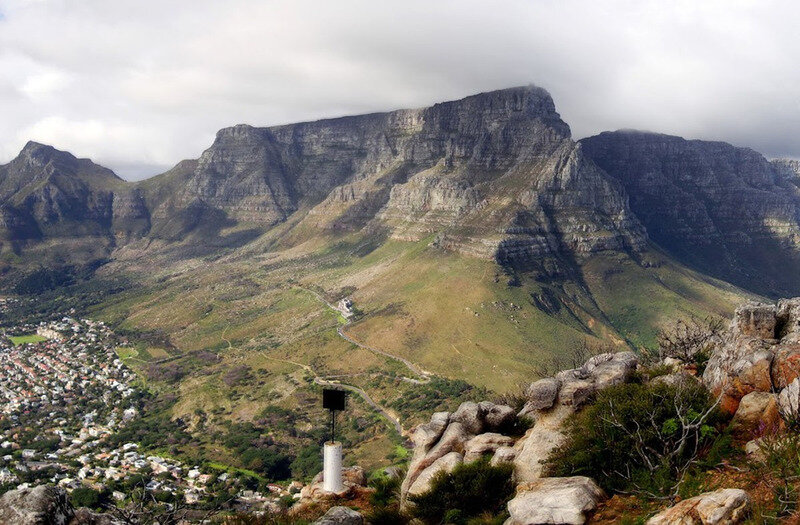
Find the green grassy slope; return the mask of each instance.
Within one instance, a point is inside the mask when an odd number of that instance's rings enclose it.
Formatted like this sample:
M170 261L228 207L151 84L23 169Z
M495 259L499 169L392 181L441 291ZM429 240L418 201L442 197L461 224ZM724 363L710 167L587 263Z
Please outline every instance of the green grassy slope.
M574 354L585 343L619 349L653 347L658 330L671 320L690 315L729 315L747 293L684 268L653 248L638 262L623 254L598 254L577 265L578 278L564 282L542 282L522 274L516 283L495 263L432 248L430 241L404 242L357 235L300 237L297 231L286 227L291 243L274 231L242 249L214 258L184 259L169 266L163 257L143 254L108 270L134 274L142 284L96 307L92 313L123 330L167 336L170 348L142 347L128 363L142 371L153 389L174 397L170 416L183 419L202 436L224 429L229 422L261 421L269 406L291 411L306 430L322 428L326 421L318 406L319 387L314 378L338 381L363 389L408 428L436 408L454 408L463 398L492 396L479 390L464 390L461 381L497 392L510 391L531 380L555 358ZM348 420L368 422L348 429L354 444L349 460L371 467L387 463L386 451L392 450L392 426L355 394ZM336 334L343 318L325 304L349 295L362 314L344 330L362 343L407 359L447 382L420 386L401 379L414 376L402 363L351 344ZM297 447L310 442L278 427L267 429L276 441ZM201 446L204 455L223 462L237 462L211 441Z

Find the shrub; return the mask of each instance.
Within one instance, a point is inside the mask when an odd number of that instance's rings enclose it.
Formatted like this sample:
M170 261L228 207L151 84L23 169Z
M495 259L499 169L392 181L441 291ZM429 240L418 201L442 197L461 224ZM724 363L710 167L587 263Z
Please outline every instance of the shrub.
M394 503L399 499L400 481L399 477L377 476L369 481L369 486L376 490L370 496L370 503L376 507L386 507Z
M458 465L451 473L441 472L433 478L430 489L424 493L409 498L413 504L412 511L415 517L426 523L444 523L465 524L471 518L477 518L487 513L497 515L505 512L505 505L514 493L514 484L511 479L513 467L507 464L492 466L485 460Z
M550 475L559 476L584 475L594 478L606 489L613 492L634 492L649 496L676 496L687 472L698 463L701 453L709 448L719 435L714 427L719 415L708 391L694 381L687 380L677 385L658 384L623 384L610 387L599 393L595 403L573 417L568 425L568 440L551 456L547 469Z
M668 357L675 358L687 363L694 363L704 369L711 353L711 346L723 329L722 319L711 317L700 319L691 316L688 320L679 320L673 325L659 332L658 337L659 355L662 359ZM698 374L703 371L698 369Z
M100 508L106 499L103 494L96 490L88 487L80 487L73 490L70 495L71 504L75 507L84 507L92 509Z

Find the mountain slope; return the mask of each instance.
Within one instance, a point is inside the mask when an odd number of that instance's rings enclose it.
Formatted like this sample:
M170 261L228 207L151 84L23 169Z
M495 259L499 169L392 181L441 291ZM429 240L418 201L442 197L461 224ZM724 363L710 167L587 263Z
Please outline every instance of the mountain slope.
M631 198L631 208L645 226L651 238L678 260L708 274L762 294L775 297L796 295L800 290L800 190L784 167L780 169L755 151L719 142L688 141L679 137L630 131L604 132L581 141L585 151L599 166L622 183Z

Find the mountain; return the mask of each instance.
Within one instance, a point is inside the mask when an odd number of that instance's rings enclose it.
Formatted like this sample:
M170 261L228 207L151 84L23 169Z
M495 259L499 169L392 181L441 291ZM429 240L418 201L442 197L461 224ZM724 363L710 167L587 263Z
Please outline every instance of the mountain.
M663 175L626 167L626 154L635 166L670 165L669 154L679 150L680 139L666 149L626 148L589 139L576 142L545 89L527 86L480 94L423 108L259 128L242 124L219 131L212 145L197 159L186 159L161 175L136 183L123 182L109 170L50 147L31 143L0 171L0 209L4 210L0 287L11 288L42 266L96 268L92 280L36 278L39 289L53 282L78 282L38 298L56 312L74 304L139 341L124 357L158 392L169 392L168 415L186 423L210 458L235 463L214 440L231 422L256 421L268 409L280 409L312 419L316 386L334 380L364 393L407 428L423 414L478 386L506 393L555 364L570 365L587 346L625 349L655 346L658 331L679 317L728 316L743 298L793 285L795 277L777 267L792 254L793 179L789 169L727 146L697 148L685 165ZM670 183L701 203L713 226L681 225L684 197L636 181L654 177L663 180L730 154L743 161L690 174L709 181L691 192L688 184ZM764 285L745 276L756 270L757 258L736 267L735 224L736 210L745 210L752 250L770 254L776 238L787 247L773 266L765 265ZM353 450L353 458L385 457L390 431L383 430ZM706 241L714 249L728 249L731 264L715 272L712 255L692 253ZM346 296L356 305L349 320L330 307ZM297 444L296 435L275 427L273 440ZM420 368L435 377L429 384L419 377ZM761 223L773 228L777 237L762 234ZM358 409L371 414L370 401Z
M426 108L264 128L241 125L220 130L213 145L193 165L162 178L153 200L153 235L173 239L183 238L199 225L248 223L265 230L300 212L304 225L321 230L356 231L369 225L396 239L417 240L435 233L439 244L455 251L514 264L528 264L543 258L605 250L640 250L646 241L643 229L631 213L619 184L586 160L578 146L570 139L569 127L561 120L549 95L542 88L524 87L483 94ZM160 189L177 177L182 181L173 192Z
M607 132L581 140L584 151L599 166L622 184L630 198L630 206L637 218L644 224L651 239L678 260L707 274L766 296L795 295L800 291L800 192L798 187L797 162L777 161L771 163L760 154L748 148L738 148L726 143L691 140L665 135L632 131Z
M38 263L82 262L107 256L118 241L146 233L148 229L148 213L140 192L115 175L112 171L85 159L79 159L70 154L42 144L28 142L17 157L8 164L0 166L0 252L9 260L15 261L24 252Z

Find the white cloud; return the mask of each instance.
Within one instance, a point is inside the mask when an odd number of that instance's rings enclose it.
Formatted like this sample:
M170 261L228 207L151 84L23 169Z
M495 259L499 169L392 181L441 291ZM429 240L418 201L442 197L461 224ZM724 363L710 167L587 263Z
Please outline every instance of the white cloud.
M29 138L38 138L123 171L143 175L200 154L220 127L242 122L265 125L345 114L425 105L486 90L534 82L548 89L577 137L624 126L748 144L770 155L800 155L799 47L793 34L800 7L791 1L657 0L510 0L503 2L464 0L375 2L368 0L310 1L214 0L0 0L0 162L10 159Z

